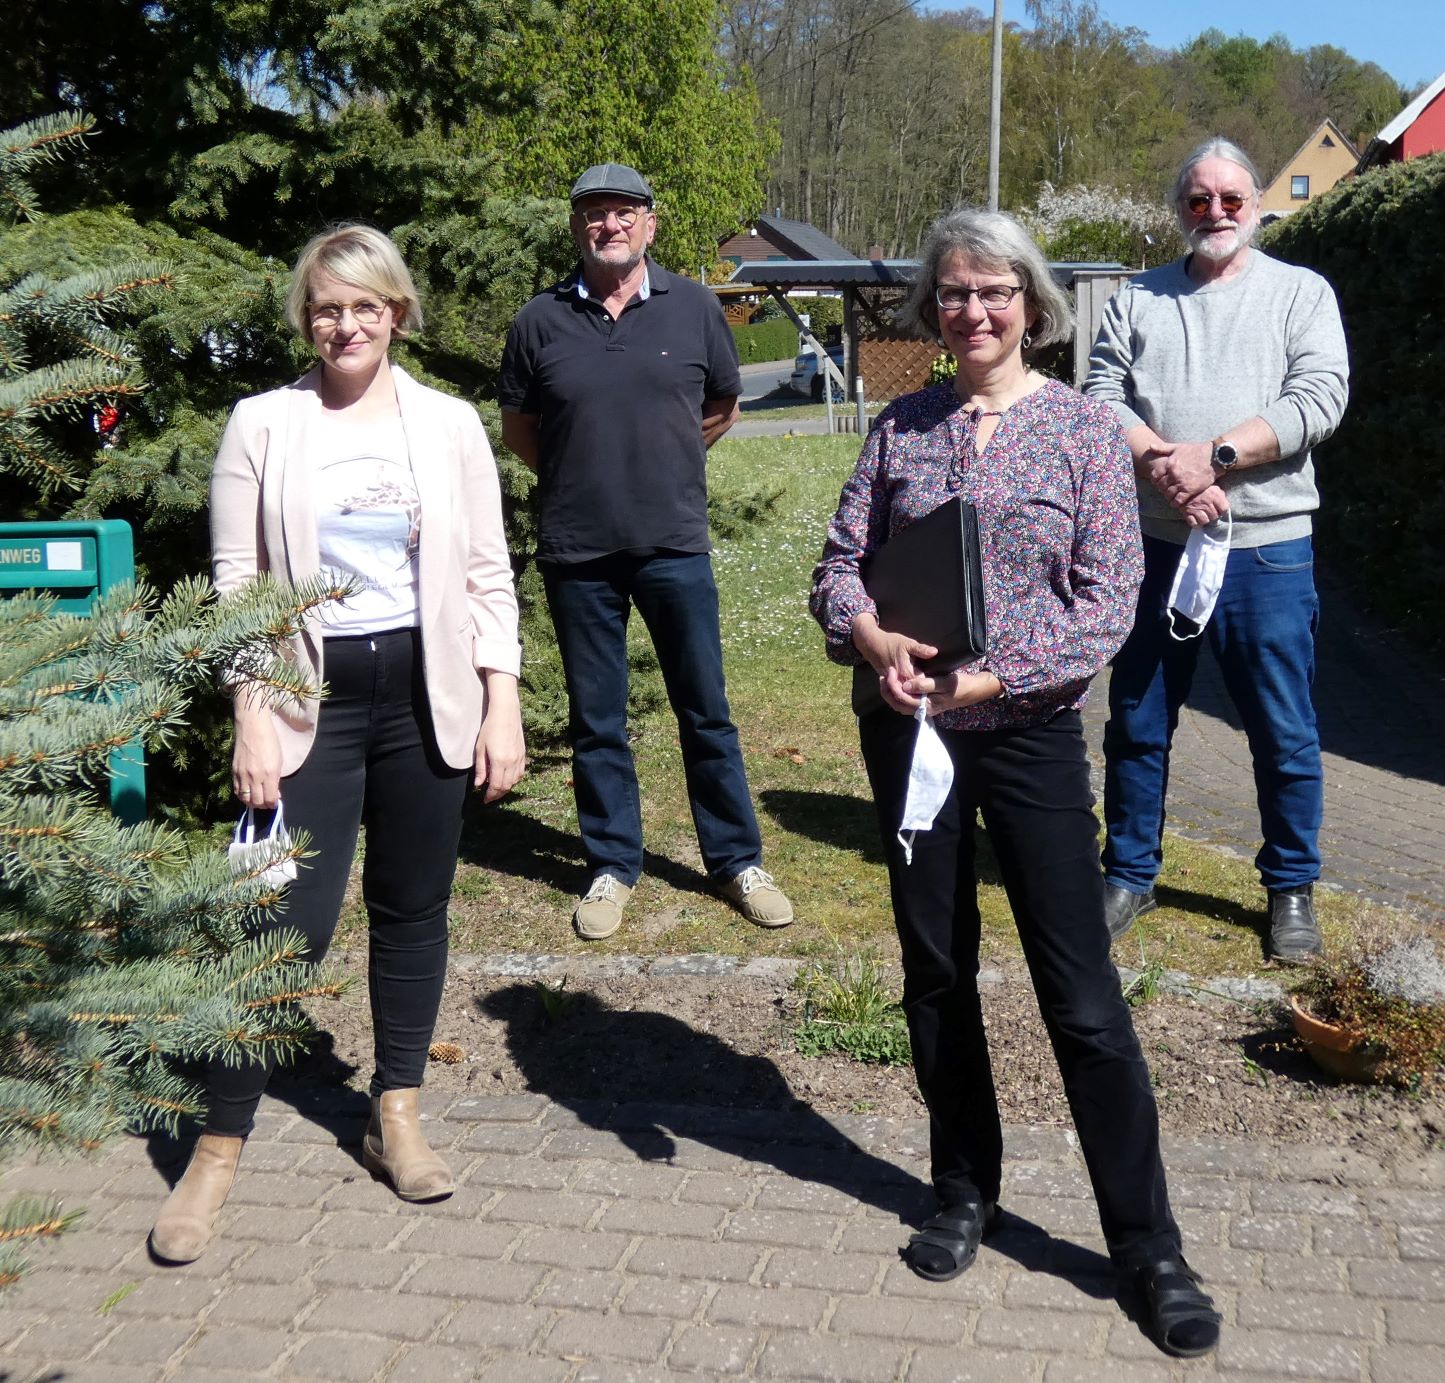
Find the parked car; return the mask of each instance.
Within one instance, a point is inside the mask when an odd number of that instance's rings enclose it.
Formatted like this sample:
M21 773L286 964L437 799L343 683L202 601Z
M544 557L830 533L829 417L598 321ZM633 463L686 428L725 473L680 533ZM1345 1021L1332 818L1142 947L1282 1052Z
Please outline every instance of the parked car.
M793 391L811 398L815 402L823 402L823 376L819 369L819 357L810 346L795 356L794 368L789 378L789 386ZM844 354L842 343L827 346L828 355L839 370L843 370ZM844 401L844 395L840 385L833 384L833 399L836 404Z

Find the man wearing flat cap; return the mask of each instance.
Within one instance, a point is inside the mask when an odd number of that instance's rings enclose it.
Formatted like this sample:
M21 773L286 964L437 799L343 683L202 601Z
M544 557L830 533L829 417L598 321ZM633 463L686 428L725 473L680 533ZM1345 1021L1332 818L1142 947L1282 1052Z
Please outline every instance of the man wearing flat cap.
M657 230L652 188L633 167L609 162L587 168L571 188L571 231L581 259L571 274L522 308L509 334L502 362L500 394L503 442L538 474L540 521L538 557L566 677L576 807L592 882L573 911L573 926L583 939L601 939L615 932L643 867L641 804L627 728L627 622L634 604L651 634L677 724L692 814L705 868L717 891L749 920L764 928L788 925L792 906L762 866L760 836L725 692L717 592L710 566L705 452L735 422L741 384L736 349L719 304L705 287L661 269L646 254Z

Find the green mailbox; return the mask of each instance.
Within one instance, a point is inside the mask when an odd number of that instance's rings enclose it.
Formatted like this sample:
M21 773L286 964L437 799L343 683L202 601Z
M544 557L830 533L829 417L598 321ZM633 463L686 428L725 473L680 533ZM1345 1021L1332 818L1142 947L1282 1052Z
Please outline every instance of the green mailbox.
M133 543L130 525L122 520L16 523L0 523L0 595L8 596L27 589L55 595L59 611L78 614L89 613L98 595L135 576ZM127 825L145 820L145 782L144 751L139 739L111 754L110 800L113 813Z

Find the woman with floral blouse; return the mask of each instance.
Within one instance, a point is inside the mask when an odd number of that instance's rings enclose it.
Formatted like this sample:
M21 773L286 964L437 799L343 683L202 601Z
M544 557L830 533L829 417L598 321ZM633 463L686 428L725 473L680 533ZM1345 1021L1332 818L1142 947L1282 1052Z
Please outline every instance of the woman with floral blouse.
M974 856L974 817L981 811L1065 1086L1112 1260L1142 1288L1155 1338L1172 1355L1203 1355L1217 1344L1220 1317L1185 1261L1168 1199L1150 1078L1109 954L1093 804L1080 713L1091 680L1117 651L1129 630L1143 566L1130 453L1113 413L1028 367L1026 355L1070 336L1072 312L1036 247L1012 217L960 209L934 223L904 318L940 340L959 362L956 379L898 399L881 414L844 489L813 579L811 605L834 661L872 666L884 705L859 717L861 746L878 812L904 969L904 996L917 1078L930 1114L932 1175L939 1206L903 1251L916 1274L942 1282L965 1271L999 1214L1002 1133L977 985L980 935ZM916 665L937 652L902 629L881 628L859 570L872 551L955 495L974 504L978 518L988 642L984 658L952 673L928 676ZM954 781L931 829L917 833L908 852L898 837L917 730L913 716L923 701L953 765Z

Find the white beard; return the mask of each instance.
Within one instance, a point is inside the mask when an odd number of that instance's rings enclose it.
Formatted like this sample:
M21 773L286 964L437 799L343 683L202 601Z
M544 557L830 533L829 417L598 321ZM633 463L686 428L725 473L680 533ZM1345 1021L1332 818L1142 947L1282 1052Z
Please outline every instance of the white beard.
M1258 225L1257 219L1252 219L1246 226L1232 228L1229 234L1197 228L1185 234L1193 251L1215 262L1227 261L1251 242Z

